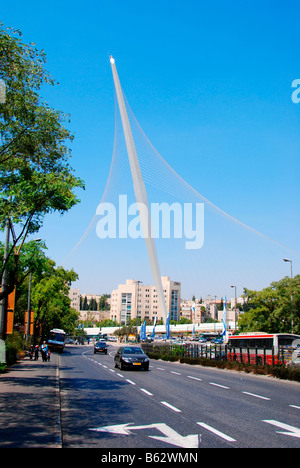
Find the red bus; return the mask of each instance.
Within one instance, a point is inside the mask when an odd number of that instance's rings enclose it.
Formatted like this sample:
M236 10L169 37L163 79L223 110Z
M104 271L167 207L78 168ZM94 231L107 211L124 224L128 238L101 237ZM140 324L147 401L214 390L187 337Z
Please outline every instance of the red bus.
M260 332L255 332L236 335L232 335L228 337L228 359L241 362L248 362L252 364L263 364L272 365L280 363L287 364L291 359L293 350L292 345L294 341L300 339L300 335L288 334L281 333L275 334L271 334Z

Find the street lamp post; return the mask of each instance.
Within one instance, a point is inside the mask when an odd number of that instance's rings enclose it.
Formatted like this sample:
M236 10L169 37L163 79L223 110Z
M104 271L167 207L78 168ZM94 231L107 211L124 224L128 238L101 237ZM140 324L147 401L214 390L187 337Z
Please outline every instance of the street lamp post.
M32 277L32 273L30 270L29 277L28 296L27 319L26 338L26 346L28 346L29 339L30 333L30 325L31 307L31 285ZM39 242L42 240L39 238L32 241L33 242Z
M293 307L293 295L291 295L291 303L292 309L291 326L291 333L293 333L294 328L294 324ZM290 276L292 280L293 278L292 261L292 260L285 258L282 260L285 262L289 262L290 264Z
M7 301L6 297L0 301L0 340L1 338L5 339L5 314L7 302ZM5 238L4 251L3 264L5 265L8 256L9 246L10 233L9 222L7 221L6 225ZM5 292L7 284L7 267L5 266L2 277L1 292Z
M235 331L236 333L237 324L237 320L236 305L237 298L236 295L236 286L234 285L230 285L232 286L230 287L235 289L235 308L234 306L235 314Z
M136 281L137 287L137 291L136 308L136 341L138 341L138 302L139 288L139 284L143 283L143 281Z
M30 270L29 279L28 292L28 296L27 315L27 319L26 338L26 346L28 346L29 339L30 333L30 329L31 303L31 285L32 277L32 273Z
M292 260L285 258L282 260L285 262L289 262L290 264L290 274L292 280L293 277L292 264Z

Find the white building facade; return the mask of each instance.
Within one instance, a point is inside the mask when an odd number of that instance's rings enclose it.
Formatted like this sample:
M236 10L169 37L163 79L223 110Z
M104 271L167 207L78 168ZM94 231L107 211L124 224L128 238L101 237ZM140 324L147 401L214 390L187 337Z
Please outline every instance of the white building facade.
M163 313L159 309L156 287L152 285L146 285L130 278L126 283L118 285L118 289L113 290L111 296L111 305L110 318L122 324L127 324L129 320L138 318L142 321L146 320L152 323L155 317L159 322L163 317ZM181 283L172 281L169 276L162 276L162 283L167 310L170 314L170 320L174 320L178 321L180 317L180 305Z

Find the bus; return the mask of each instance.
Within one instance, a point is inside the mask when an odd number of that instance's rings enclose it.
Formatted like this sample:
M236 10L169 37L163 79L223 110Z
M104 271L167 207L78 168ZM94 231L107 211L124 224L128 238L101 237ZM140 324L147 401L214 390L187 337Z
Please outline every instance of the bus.
M260 365L263 364L272 365L281 363L282 364L287 364L291 362L293 350L293 342L300 339L300 335L277 333L272 334L260 332L255 332L236 335L232 335L228 337L228 359L241 362L247 362Z
M48 346L50 350L57 351L61 353L63 352L65 346L65 342L66 334L64 330L58 329L51 329L48 341Z

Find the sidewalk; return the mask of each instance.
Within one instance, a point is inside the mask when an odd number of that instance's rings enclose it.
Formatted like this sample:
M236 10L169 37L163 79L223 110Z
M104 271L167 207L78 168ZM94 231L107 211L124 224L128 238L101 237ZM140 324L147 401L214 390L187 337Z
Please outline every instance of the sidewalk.
M43 362L40 356L38 361L31 360L27 357L8 369L6 373L0 375L0 448L61 448L61 438L59 392L59 355L51 353L51 362Z

